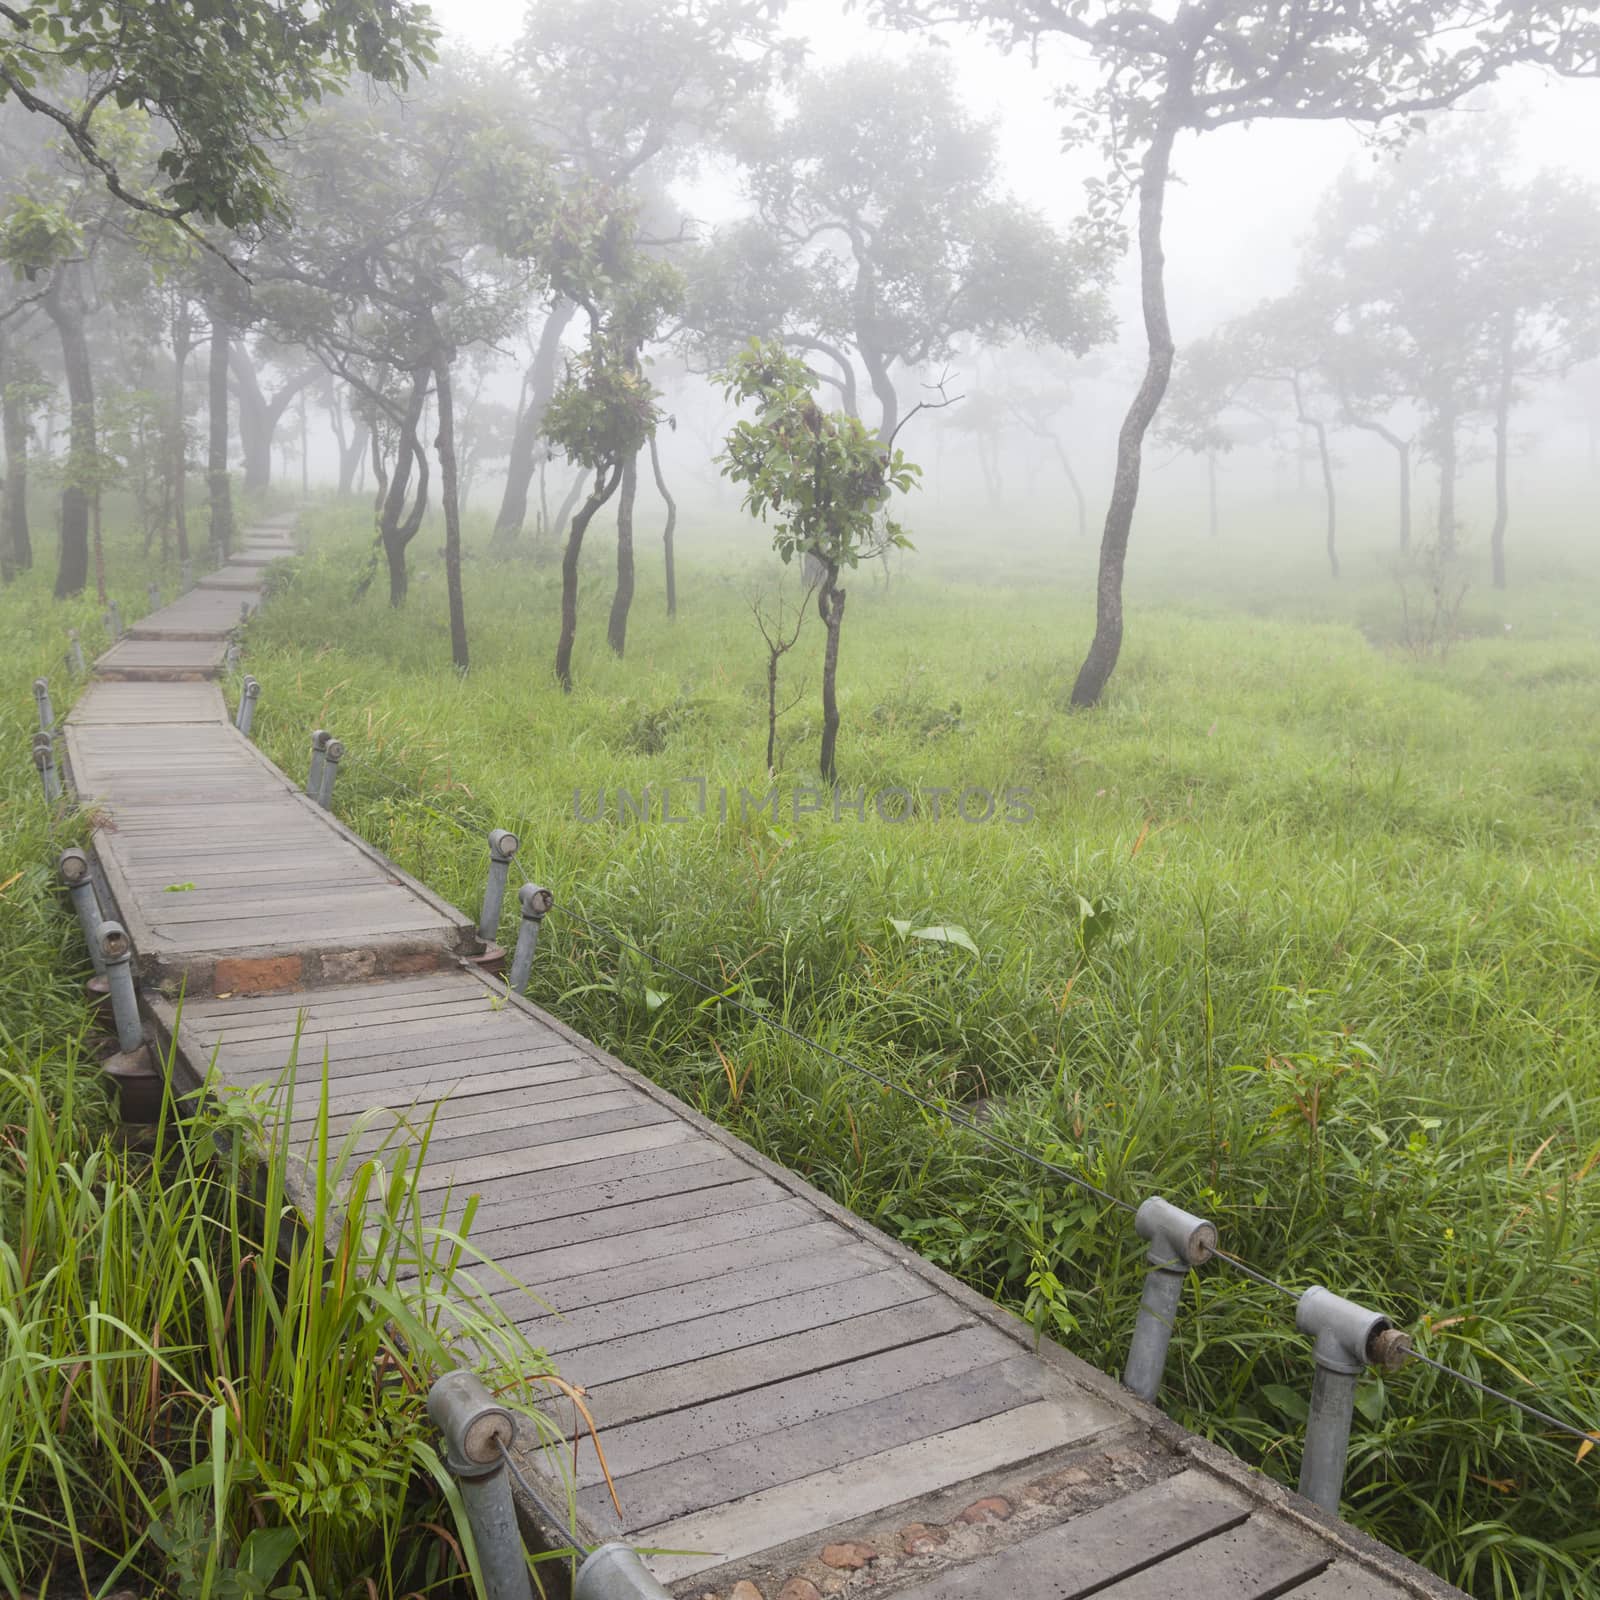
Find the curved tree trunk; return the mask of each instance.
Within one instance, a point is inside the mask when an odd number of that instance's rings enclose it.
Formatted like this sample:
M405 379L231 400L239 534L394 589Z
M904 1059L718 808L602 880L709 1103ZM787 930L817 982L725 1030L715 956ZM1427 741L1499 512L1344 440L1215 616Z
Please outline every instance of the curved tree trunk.
M186 505L187 447L185 376L187 359L193 344L187 304L173 314L171 329L174 362L173 417L171 453L171 495L178 557L183 561L190 558Z
M3 498L0 502L0 575L7 579L32 567L33 557L27 509L29 422L22 387L10 362L6 360L0 368L0 418L6 461Z
M635 586L633 520L638 481L638 453L634 452L622 466L617 527L617 580L608 623L608 644L619 657L625 654L627 622Z
M1500 344L1500 366L1495 401L1494 424L1495 456L1495 515L1491 533L1491 566L1493 587L1502 590L1506 588L1505 536L1509 518L1508 472L1509 466L1509 421L1513 398L1514 360L1514 326L1508 317Z
M616 490L621 478L621 467L614 467L608 472L597 472L592 490L573 519L562 563L561 623L555 660L555 675L564 692L570 693L573 686L571 662L576 630L579 568L583 541L588 525Z
M1376 435L1396 451L1398 462L1399 490L1399 549L1403 555L1410 550L1412 533L1411 500L1411 441L1402 438L1382 424L1358 417L1349 412L1347 404L1345 417L1353 426Z
M822 779L831 786L837 781L836 748L840 718L837 701L836 684L840 637L846 597L846 591L838 586L839 569L837 563L823 562L824 572L817 598L818 613L826 628L826 639L821 690L823 717L819 765Z
M460 514L458 490L453 391L448 357L441 352L434 363L434 380L437 399L438 427L435 444L440 466L441 498L445 527L445 562L453 664L458 672L465 672L470 665L461 582Z
M543 417L556 385L562 337L577 308L573 302L557 299L545 322L528 375L528 402L519 418L507 465L506 483L493 534L496 543L512 543L520 534L526 517L529 490L537 467Z
M1457 544L1456 485L1458 468L1457 415L1452 403L1440 410L1436 423L1438 438L1437 452L1440 478L1438 510L1437 538L1441 556L1454 557Z
M872 389L880 407L880 419L877 431L878 437L886 443L891 439L899 423L900 409L899 397L890 372L891 362L864 344L861 349L863 363L867 370Z
M76 264L61 268L42 302L56 327L61 344L70 412L69 448L61 498L60 523L60 556L54 594L59 600L81 593L88 581L91 500L97 463L97 447L93 374L85 328L85 313Z
M663 533L663 542L667 614L670 619L676 617L676 587L674 538L677 515L677 506L665 480L660 460L656 434L652 431L649 441L649 452L655 484L667 508L667 518Z
M1097 617L1094 638L1073 687L1071 702L1075 708L1097 705L1118 660L1123 634L1122 590L1127 548L1140 485L1143 442L1170 380L1175 352L1165 296L1162 227L1165 192L1179 122L1170 112L1162 116L1145 157L1139 185L1139 238L1143 316L1148 345L1145 374L1120 429L1115 476L1102 537L1097 585Z
M210 537L220 560L226 561L231 546L233 526L231 488L228 471L228 370L230 342L229 328L220 313L213 312L208 375L208 491L210 515Z
M412 391L401 423L395 468L384 495L379 532L388 567L391 608L403 607L408 594L409 578L406 556L407 548L420 527L427 503L429 475L427 455L421 445L417 431L425 404L431 368L421 367L412 373ZM405 506L413 465L416 469L417 485L409 513Z

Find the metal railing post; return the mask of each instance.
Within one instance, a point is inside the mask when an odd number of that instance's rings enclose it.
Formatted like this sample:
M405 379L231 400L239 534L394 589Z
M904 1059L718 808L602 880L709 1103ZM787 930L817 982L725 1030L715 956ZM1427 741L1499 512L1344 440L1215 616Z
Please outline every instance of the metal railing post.
M145 1041L132 974L132 946L126 930L116 921L106 921L100 927L100 945L111 997L119 1050L126 1054L140 1049Z
M1153 1403L1159 1390L1187 1273L1212 1258L1218 1245L1215 1225L1154 1196L1146 1199L1135 1212L1135 1231L1149 1242L1147 1273L1123 1379L1124 1385L1141 1399Z
M670 1592L651 1575L637 1552L625 1543L609 1542L594 1549L580 1566L573 1588L573 1600L671 1600Z
M251 612L250 604L248 600L241 600L240 605L240 619L241 623L248 622Z
M161 590L158 584L152 582L147 588L147 599L151 613L161 608L162 600Z
M259 681L248 675L243 679L236 717L236 728L246 737L250 736L257 702L261 692Z
M68 661L71 672L79 676L85 675L87 670L80 637L76 629L69 629L67 635L69 643L68 650Z
M105 620L114 642L119 641L123 635L123 625L119 603L113 599L108 602L108 609L105 615Z
M476 1547L488 1600L530 1600L531 1586L511 1489L500 1448L511 1444L515 1432L511 1413L496 1403L479 1377L470 1371L458 1369L438 1377L428 1391L428 1415L444 1437L446 1467L457 1480Z
M331 811L331 798L339 764L345 753L345 747L339 739L330 736L324 749L320 777L319 792L315 798L324 809Z
M494 943L500 922L510 863L517 853L519 841L516 835L506 830L497 828L488 833L489 863L478 928L479 937L487 945Z
M193 586L193 564L191 558L185 557L180 564L180 575L181 591L187 593Z
M310 741L311 752L305 791L310 798L317 799L320 793L322 772L327 744L331 736L326 730L318 729L312 733Z
M1392 1370L1403 1364L1411 1349L1411 1340L1385 1317L1318 1285L1301 1294L1296 1309L1296 1327L1314 1338L1315 1371L1299 1485L1299 1493L1332 1515L1338 1515L1358 1378L1368 1365L1376 1364Z
M553 894L547 889L530 883L523 886L519 893L521 919L509 976L510 987L517 992L524 991L529 980L534 956L544 917L553 906Z
M52 731L54 726L54 714L50 696L48 680L42 676L34 680L33 686L40 731L48 733Z
M46 801L53 804L61 798L63 791L59 771L55 762L53 734L41 732L34 735L32 750L33 761L40 775Z
M61 854L58 863L60 877L67 888L80 924L96 974L104 976L106 968L101 946L103 921L87 855L81 849L71 848Z

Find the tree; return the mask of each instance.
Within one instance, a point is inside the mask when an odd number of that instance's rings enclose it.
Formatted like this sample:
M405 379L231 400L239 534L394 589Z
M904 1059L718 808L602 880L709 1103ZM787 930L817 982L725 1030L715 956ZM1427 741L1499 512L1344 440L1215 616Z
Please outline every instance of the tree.
M1077 137L1100 135L1113 180L1090 189L1101 215L1109 221L1130 189L1137 190L1141 298L1147 345L1145 374L1124 418L1101 546L1095 634L1071 693L1075 707L1097 704L1115 668L1123 637L1123 573L1139 488L1144 440L1160 406L1172 370L1174 346L1165 294L1164 203L1178 137L1266 119L1342 120L1372 127L1446 107L1519 63L1541 64L1562 72L1592 73L1600 68L1600 27L1587 8L1540 0L1333 0L1323 4L1285 4L1283 0L1179 0L1170 6L1124 0L872 0L872 10L901 26L956 19L983 26L1004 45L1037 49L1042 38L1056 37L1088 47L1101 71L1099 86L1087 100L1073 100Z
M1302 274L1328 283L1342 302L1344 332L1335 349L1335 363L1366 373L1379 398L1409 396L1425 416L1424 438L1441 474L1437 541L1446 556L1457 542L1456 486L1460 431L1474 413L1488 413L1494 434L1495 512L1490 539L1493 583L1505 587L1510 417L1528 379L1559 372L1591 351L1600 328L1600 291L1592 267L1600 255L1600 192L1558 171L1520 180L1507 168L1514 151L1514 132L1506 118L1480 111L1466 128L1418 139L1401 157L1375 173L1348 172L1323 203Z
M823 372L853 414L858 360L877 401L879 438L893 436L902 410L895 372L949 360L964 335L988 344L1020 339L1082 352L1110 335L1111 323L1101 287L1105 259L1085 235L1063 236L999 188L994 124L975 119L961 104L951 67L929 52L903 64L865 57L800 78L788 109L749 122L736 145L756 217L716 238L697 264L701 281L686 320L713 349L735 346L753 333L832 364Z
M752 341L722 376L726 397L738 403L754 402L755 418L738 422L728 436L722 460L724 475L745 487L744 507L763 521L773 516L773 545L786 565L799 556L812 558L821 570L816 602L826 633L822 682L823 723L818 764L825 783L836 783L839 718L836 684L846 592L839 581L843 572L889 548L909 546L903 530L884 509L890 493L909 491L921 473L888 441L879 440L859 419L840 412L822 412L812 395L819 381L803 361L775 341Z
M566 375L545 411L544 437L593 478L591 490L573 516L563 556L561 618L554 672L565 693L573 690L572 655L576 636L578 583L583 542L591 520L615 493L656 429L660 416L654 391L645 377L637 354L677 304L682 285L675 271L638 248L636 215L605 188L590 185L573 200L551 256L554 291L575 303L586 316L589 334L586 350L567 361Z
M717 138L730 114L762 92L771 75L798 47L777 37L777 0L532 0L514 58L527 91L529 125L579 178L615 190L665 184L709 140ZM541 439L543 417L561 373L562 341L579 307L559 297L548 310L527 371L524 400L508 463L505 488L495 527L498 540L514 539L523 527ZM618 585L631 584L631 563L625 559Z
M321 100L355 70L379 82L405 85L409 72L431 60L434 31L426 6L407 0L326 0L314 7L282 4L279 0L163 0L35 0L0 7L0 95L49 120L119 201L137 210L173 220L195 216L231 228L260 223L281 212L276 173L266 150L281 141L305 104ZM132 177L95 113L102 105L141 109L165 138L154 159L160 189ZM59 87L86 88L81 99L61 96Z

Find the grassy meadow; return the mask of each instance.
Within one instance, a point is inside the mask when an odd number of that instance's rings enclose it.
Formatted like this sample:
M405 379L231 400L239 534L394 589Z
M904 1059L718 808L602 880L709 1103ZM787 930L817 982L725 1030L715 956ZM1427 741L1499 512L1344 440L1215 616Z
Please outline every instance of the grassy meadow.
M1082 716L1065 706L1091 620L1093 549L1041 532L992 548L982 522L934 531L891 575L865 568L850 581L840 670L842 800L889 791L889 821L813 795L821 632L813 617L783 667L778 811L765 807L765 657L749 598L777 582L760 530L732 519L680 522L679 618L666 620L647 513L640 511L640 585L622 662L604 646L611 550L597 527L587 555L573 696L552 682L560 578L549 560L490 558L485 528L469 526L465 587L473 670L453 674L435 529L417 538L408 608L355 596L371 538L364 508L320 506L304 519L308 555L276 572L274 600L247 630L247 667L263 683L255 736L296 777L318 725L346 741L334 810L458 905L477 906L489 825L518 832L523 870L557 895L534 966L533 997L773 1156L1096 1363L1119 1371L1140 1288L1143 1255L1127 1218L766 1026L774 1019L1134 1202L1154 1192L1216 1220L1225 1246L1296 1289L1317 1281L1386 1310L1433 1356L1600 1429L1600 633L1600 563L1528 534L1507 596L1472 587L1444 657L1407 650L1398 589L1375 534L1334 589L1310 540L1275 532L1266 506L1218 540L1135 541L1126 648L1106 706ZM1347 1515L1479 1596L1600 1595L1600 1456L1419 1366L1363 1382L1346 1490ZM29 680L96 607L54 607L33 579L0 595L6 697L3 959L15 1060L64 1059L81 1033L81 954L48 880L49 839L25 771ZM1162 1401L1174 1416L1290 1482L1296 1475L1312 1364L1289 1300L1217 1263L1190 1281ZM963 821L959 791L1026 789L1030 820Z
M1066 700L1088 626L1092 552L1042 537L999 560L953 537L850 582L841 667L843 793L911 790L909 819L812 806L821 630L813 621L783 665L781 747L778 815L764 808L765 660L749 597L777 580L754 527L681 528L680 617L669 623L647 535L625 661L605 649L610 553L602 535L588 551L574 695L551 681L559 576L548 562L490 559L482 528L465 567L472 672L449 671L442 570L431 540L417 540L412 604L400 615L351 593L367 558L363 513L328 509L308 517L309 553L250 631L248 666L263 684L256 735L297 776L316 725L346 740L335 810L460 905L477 905L488 825L517 831L524 871L556 892L532 982L535 997L747 1139L1092 1360L1118 1371L1140 1287L1141 1257L1129 1221L764 1025L772 1017L928 1097L978 1112L996 1131L1132 1201L1155 1192L1216 1219L1226 1247L1297 1288L1318 1281L1383 1308L1436 1357L1600 1427L1600 918L1597 914L1600 647L1595 566L1534 549L1509 596L1471 590L1444 660L1406 650L1398 589L1381 551L1357 552L1335 591L1306 552L1263 544L1257 527L1217 550L1175 540L1134 566L1127 650L1106 707L1069 715ZM1416 1365L1364 1383L1347 1487L1349 1515L1477 1594L1596 1595L1600 1457ZM1217 1264L1192 1286L1164 1399L1184 1422L1292 1482L1312 1367L1289 1301ZM1032 821L963 822L943 788L1027 789ZM614 944L606 929L652 951L660 965ZM751 1009L708 998L672 966Z

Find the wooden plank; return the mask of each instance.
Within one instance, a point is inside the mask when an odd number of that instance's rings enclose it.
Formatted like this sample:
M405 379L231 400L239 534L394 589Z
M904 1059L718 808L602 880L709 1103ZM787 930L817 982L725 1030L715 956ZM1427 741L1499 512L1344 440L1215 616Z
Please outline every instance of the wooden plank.
M472 1053L464 1060L452 1049L441 1063L395 1067L388 1056L366 1058L357 1071L353 1063L330 1064L330 1098L359 1105L388 1104L400 1106L413 1104L420 1098L441 1098L458 1090L470 1093L481 1079L518 1087L561 1083L581 1079L599 1082L611 1081L593 1063L570 1047L551 1047L546 1050ZM283 1075L285 1062L243 1073L230 1058L229 1078L240 1083L274 1081ZM321 1056L301 1065L297 1093L315 1095L321 1083Z
M1178 1592L1195 1600L1272 1600L1328 1567L1332 1552L1327 1544L1293 1528L1285 1519L1257 1513L1240 1525L1097 1591L1102 1600L1168 1600Z
M505 1306L534 1341L553 1355L747 1305L762 1300L841 1283L882 1267L884 1256L867 1245L799 1249L800 1237L809 1230L796 1229L778 1236L794 1254L761 1259L746 1268L681 1283L652 1292L633 1294L609 1304L601 1301L556 1317L548 1311L520 1309L513 1295Z
M661 1124L675 1124L679 1121L670 1109L634 1094L632 1104L554 1122L531 1115L528 1121L489 1132L474 1130L460 1133L454 1123L435 1129L429 1148L429 1162L477 1161L482 1153L492 1154L509 1151L531 1152L547 1145L569 1145L579 1150L594 1138ZM375 1149L386 1140L375 1131L358 1140L358 1150Z
M787 1427L744 1437L721 1448L666 1462L644 1471L631 1472L613 1459L613 1432L602 1435L624 1514L615 1532L691 1514L898 1446L902 1446L1040 1400L1043 1369L1029 1357L1020 1354L983 1368L916 1383L870 1402L839 1409ZM604 1482L590 1483L578 1491L578 1506L597 1521L607 1517L609 1496ZM746 1398L759 1402L760 1392Z
M499 1234L493 1254L501 1265L521 1279L531 1282L634 1268L641 1262L664 1260L687 1251L708 1250L814 1222L818 1213L809 1203L781 1192L776 1196L748 1206L576 1241L562 1246L545 1243L536 1227ZM638 1281L629 1274L630 1287Z
M1118 1415L1087 1396L1076 1395L1034 1403L796 1480L788 1485L751 1494L723 1506L635 1531L634 1542L648 1548L695 1553L652 1556L646 1562L659 1580L669 1585L722 1564L942 1490L1003 1467L1011 1468L1104 1430ZM1192 1592L1182 1587L1165 1600Z
M681 1469L691 1459L731 1443L772 1435L791 1427L909 1391L932 1389L951 1378L1009 1363L1021 1363L1006 1370L1019 1380L1010 1408L1040 1398L1045 1369L987 1325L971 1324L922 1342L878 1352L832 1368L785 1378L747 1393L722 1396L669 1413L610 1428L605 1435L606 1459L616 1479L672 1463ZM574 1481L580 1486L604 1481L597 1460L580 1461ZM741 1491L724 1483L722 1492L700 1505L725 1502ZM664 1520L680 1513L669 1511L649 1520ZM935 1420L926 1432L941 1431Z
M807 1334L891 1307L909 1304L929 1295L929 1284L900 1268L884 1269L880 1267L830 1285L825 1296L806 1290L756 1299L737 1308L725 1308L660 1329L652 1329L587 1345L573 1352L567 1365L573 1377L591 1387L660 1371L790 1334Z
M287 1009L292 1012L304 1004L332 1003L379 999L433 991L451 987L481 989L474 978L465 973L437 972L408 977L376 978L302 991L300 998L272 995L209 996L189 1002L185 1009L185 1018L208 1020L225 1017L258 1015Z
M1286 1592L1283 1600L1409 1600L1410 1591L1348 1561L1337 1560L1324 1572Z
M1078 1600L1245 1522L1251 1508L1243 1496L1200 1471L1189 1470L1060 1523L1012 1546L990 1553L979 1563L965 1563L905 1592L907 1600L966 1600L976 1579L985 1591L1017 1600ZM1171 1595L1195 1593L1185 1585Z
M825 1370L862 1356L914 1343L970 1324L971 1318L951 1299L932 1293L915 1300L752 1344L738 1344L717 1353L603 1383L585 1382L590 1410L604 1429L706 1402L714 1397L740 1394L784 1378ZM549 1409L558 1424L563 1407L554 1401ZM579 1360L587 1372L586 1356L580 1352ZM474 1238L484 1244L475 1227Z
M235 1045L274 1039L293 1029L297 1016L316 1026L317 1033L332 1040L382 1026L394 1028L417 1022L432 1023L439 1020L495 1012L494 996L479 987L474 994L456 988L398 996L388 1005L367 1000L346 1003L322 1001L293 1008L281 1007L276 1013L221 1023L217 1033Z
M503 1241L536 1236L544 1248L556 1248L600 1240L689 1220L714 1217L787 1198L790 1193L772 1180L748 1175L749 1169L732 1169L729 1179L622 1203L606 1204L541 1219L535 1223L502 1220L500 1205L486 1198L473 1237L496 1254L509 1247Z
M430 1151L442 1151L453 1142L466 1141L476 1145L486 1132L494 1132L511 1146L553 1142L582 1136L582 1130L613 1131L619 1127L642 1126L646 1103L633 1091L613 1087L609 1090L546 1104L529 1104L449 1119L433 1116L435 1101L420 1101L411 1106L373 1106L358 1147L385 1139L391 1131L407 1126L419 1132L431 1122ZM340 1116L335 1124L347 1128L362 1119L355 1116ZM651 1122L671 1115L662 1108L652 1108ZM309 1107L306 1114L294 1119L296 1123L309 1123L315 1115Z
M507 1095L513 1104L552 1103L585 1098L614 1089L616 1081L597 1073L592 1065L575 1057L536 1070L520 1067L501 1073L473 1073L466 1076L438 1076L434 1069L416 1069L432 1076L424 1083L361 1082L352 1087L342 1077L330 1081L329 1111L336 1118L377 1105L400 1111L438 1103L441 1117L450 1117L459 1106L470 1106L483 1094ZM292 1105L292 1121L316 1116L321 1093L320 1074L317 1081L299 1083Z
M508 1175L562 1171L576 1165L589 1166L611 1156L638 1155L643 1159L664 1145L701 1143L715 1145L682 1121L671 1121L572 1143L459 1157L453 1160L431 1159L415 1181L419 1194L450 1187L470 1193L487 1179Z

